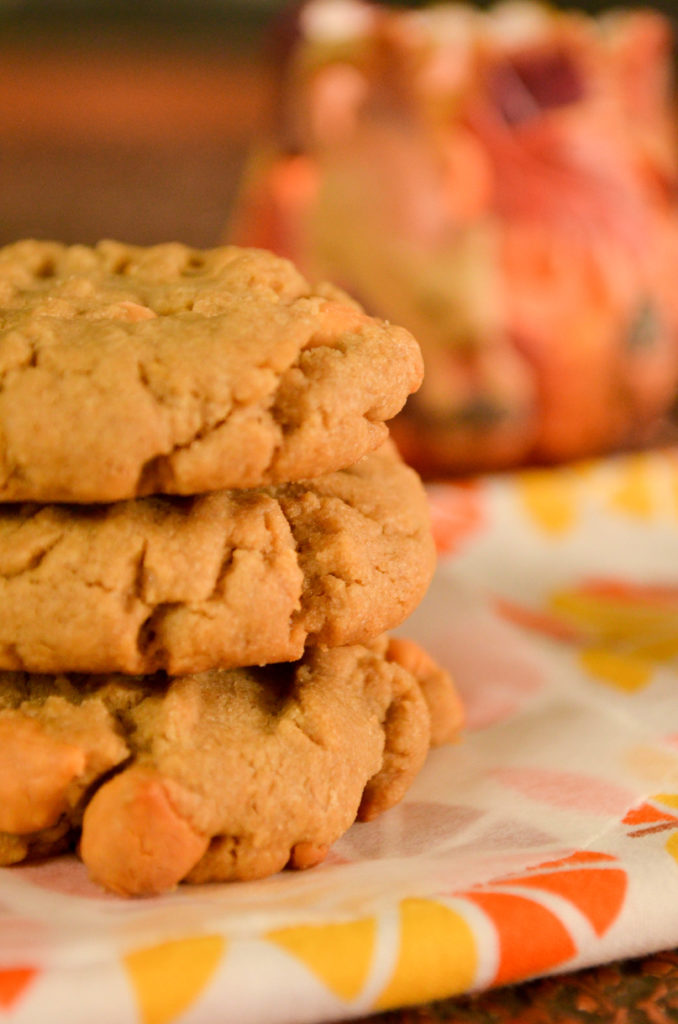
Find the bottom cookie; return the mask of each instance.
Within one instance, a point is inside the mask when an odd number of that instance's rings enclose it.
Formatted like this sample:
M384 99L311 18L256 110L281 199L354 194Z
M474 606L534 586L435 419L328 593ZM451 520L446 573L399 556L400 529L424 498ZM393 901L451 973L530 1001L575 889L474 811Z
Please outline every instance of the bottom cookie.
M417 646L407 640L382 638L371 645L315 650L296 663L174 677L62 676L0 673L0 865L76 847L94 880L115 892L144 896L169 890L180 883L262 878L287 866L305 868L321 862L330 846L356 819L368 821L400 800L422 766L430 745L454 739L461 727L462 709L449 677Z

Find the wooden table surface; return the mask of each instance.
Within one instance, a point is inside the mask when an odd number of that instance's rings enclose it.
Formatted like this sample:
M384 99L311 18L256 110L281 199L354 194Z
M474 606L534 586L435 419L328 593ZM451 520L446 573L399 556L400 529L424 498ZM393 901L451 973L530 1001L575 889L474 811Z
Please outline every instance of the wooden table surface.
M222 242L245 153L265 125L273 88L263 60L252 40L236 38L226 24L222 34L210 32L199 45L187 45L178 32L162 38L145 33L95 29L60 34L20 31L0 32L0 244L28 236L91 243L104 236L142 244L174 239L201 247ZM436 1021L482 1024L659 1024L678 1021L678 953L665 953L634 961L363 1019L367 1024L429 1024Z
M678 952L674 951L556 976L479 994L475 996L451 999L419 1007L362 1018L357 1024L522 1024L674 1024L678 1019Z

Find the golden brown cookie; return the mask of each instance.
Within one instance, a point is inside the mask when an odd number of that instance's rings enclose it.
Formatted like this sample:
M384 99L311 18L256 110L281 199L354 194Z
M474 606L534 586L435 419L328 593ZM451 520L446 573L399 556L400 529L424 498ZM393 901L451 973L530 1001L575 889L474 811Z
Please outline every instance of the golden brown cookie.
M363 314L351 300L329 285L312 288L289 262L265 252L226 247L201 252L176 243L145 248L104 241L93 248L27 240L0 250L0 501L108 502L153 493L189 494L299 480L350 465L385 439L388 421L422 381L422 361L417 344L407 331Z
M357 818L368 820L400 800L422 766L432 739L431 719L438 722L438 737L454 738L461 724L460 707L448 676L428 662L421 678L401 664L403 650L383 637L369 645L313 651L298 663L178 677L55 677L0 673L0 864L74 845L81 827L80 853L93 878L117 893L147 894L165 891L180 882L260 878L288 866L308 867L322 860L331 844ZM436 687L421 684L437 673Z
M422 598L435 566L425 494L416 473L404 465L389 442L351 468L301 483L256 490L221 491L192 498L152 497L108 505L0 505L0 669L42 672L122 672L138 674L164 669L174 674L298 659L307 644L338 645L363 642L400 623Z

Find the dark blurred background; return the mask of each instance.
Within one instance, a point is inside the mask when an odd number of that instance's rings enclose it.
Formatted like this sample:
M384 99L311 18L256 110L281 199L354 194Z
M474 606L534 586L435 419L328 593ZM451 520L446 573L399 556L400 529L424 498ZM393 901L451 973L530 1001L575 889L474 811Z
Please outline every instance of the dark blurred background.
M27 236L91 243L104 236L144 244L172 238L207 247L221 240L245 152L265 124L273 89L266 59L266 41L272 22L286 5L279 0L127 0L0 0L0 244ZM676 3L661 0L654 6L676 16ZM612 4L588 3L585 8L598 11Z

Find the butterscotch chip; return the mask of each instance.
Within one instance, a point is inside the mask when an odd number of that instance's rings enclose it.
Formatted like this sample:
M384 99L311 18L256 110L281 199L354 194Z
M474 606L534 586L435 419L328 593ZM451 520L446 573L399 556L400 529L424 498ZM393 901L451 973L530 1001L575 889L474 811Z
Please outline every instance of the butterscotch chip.
M192 498L155 497L104 506L0 506L0 668L9 670L148 673L163 669L173 674L299 659L308 644L338 645L363 642L400 623L422 598L435 566L425 495L417 475L402 463L390 443L349 468L307 482L251 491L222 491Z
M316 864L357 817L367 820L400 800L421 768L431 741L431 719L443 713L441 704L429 705L420 679L391 658L386 637L369 645L313 650L299 663L211 672L175 678L106 676L56 677L6 673L0 674L0 724L26 742L26 755L2 763L4 821L21 825L0 835L0 863L14 863L36 850L61 849L65 835L74 846L81 827L80 853L93 878L116 892L148 895L171 888L183 880L194 882L259 878L289 866L301 868ZM48 778L43 767L53 754L61 767ZM30 803L35 790L42 795L37 816ZM63 750L70 751L66 769Z
M288 262L263 251L225 247L201 252L176 243L143 248L104 241L93 248L29 240L0 249L0 501L109 502L152 493L196 494L215 489L249 487L299 480L350 465L385 440L387 420L394 416L421 381L423 370L418 345L407 331L364 315L353 301L328 285L312 288Z

